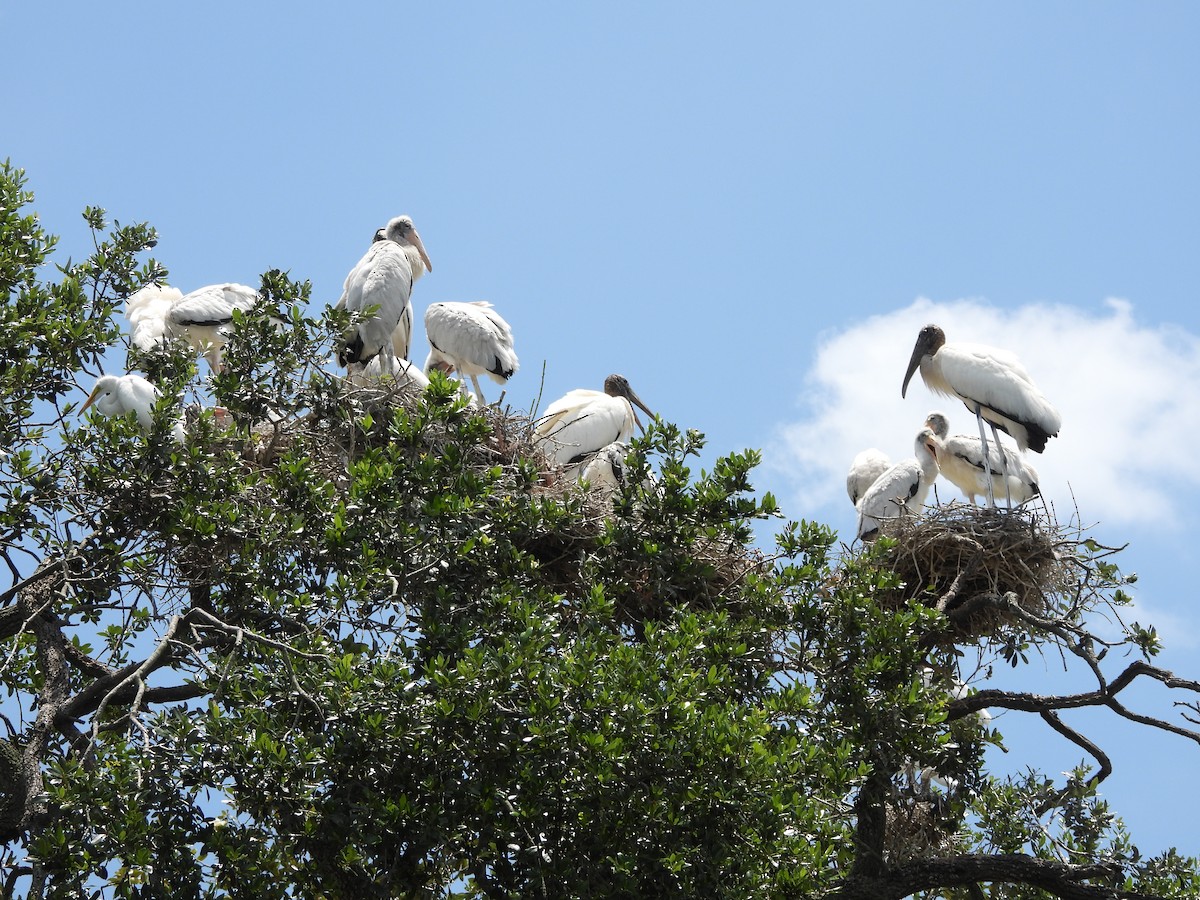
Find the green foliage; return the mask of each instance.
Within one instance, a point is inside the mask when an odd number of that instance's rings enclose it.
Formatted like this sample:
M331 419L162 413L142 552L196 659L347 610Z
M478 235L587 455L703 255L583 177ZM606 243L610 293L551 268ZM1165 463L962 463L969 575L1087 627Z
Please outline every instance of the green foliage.
M309 284L274 270L263 275L260 305L236 316L223 372L205 378L182 345L128 355L157 381L163 397L148 435L133 420L68 417L67 395L121 338L113 314L127 294L166 273L138 256L154 242L148 226L106 229L101 210L84 213L97 234L94 254L47 285L37 276L55 242L28 213L23 174L5 166L0 272L10 299L0 334L0 528L13 581L0 610L11 746L36 750L42 783L0 865L33 896L334 898L387 897L832 897L873 851L899 866L930 847L869 848L869 820L904 809L935 809L939 852L1021 853L1118 862L1131 887L1195 889L1195 862L1173 855L1142 861L1082 770L1060 788L1038 776L1002 784L986 777L983 751L999 737L952 693L961 650L929 639L944 631L944 615L914 602L896 610L876 600L896 587L886 539L857 555L838 552L834 533L814 522L786 522L770 557L752 546L754 523L779 515L774 498L752 493L758 452L733 453L694 473L703 436L660 422L632 447L629 486L607 502L555 483L521 419L467 406L454 384L437 375L423 395L348 387L327 363L347 323L344 314L309 315ZM1046 636L1015 628L995 651L1017 663ZM183 443L169 433L188 397L195 401ZM1154 632L1135 625L1133 642L1152 653ZM1038 897L1020 884L992 897ZM913 785L932 771L948 788Z

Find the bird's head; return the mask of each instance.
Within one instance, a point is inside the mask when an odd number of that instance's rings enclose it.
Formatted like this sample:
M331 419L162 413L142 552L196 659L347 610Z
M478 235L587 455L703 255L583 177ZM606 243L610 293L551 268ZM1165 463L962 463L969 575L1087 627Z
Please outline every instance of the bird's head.
M102 375L97 380L90 394L80 409L80 415L93 405L102 415L109 416L119 415L123 413L116 392L119 385L119 377L111 375Z
M949 428L947 416L939 411L933 411L928 414L924 424L929 429L938 437L944 440L948 435Z
M386 239L399 243L412 245L418 252L427 272L432 272L432 266L421 239L414 226L411 217L403 215L391 219L386 227L385 232Z
M923 359L933 355L945 342L945 335L941 328L930 323L921 329L912 353L902 385L902 398L905 397L908 384Z
M607 395L615 397L623 397L642 410L652 419L656 416L635 393L624 376L619 374L611 374L604 381L604 391ZM634 421L644 433L645 430L634 411Z
M434 350L431 350L424 365L423 370L426 375L430 374L435 369L440 371L447 376L453 374L455 369L453 364L448 361Z
M935 464L939 462L939 453L941 444L938 437L931 428L925 426L917 436L916 445L917 453L919 457L922 450L927 453L933 460Z

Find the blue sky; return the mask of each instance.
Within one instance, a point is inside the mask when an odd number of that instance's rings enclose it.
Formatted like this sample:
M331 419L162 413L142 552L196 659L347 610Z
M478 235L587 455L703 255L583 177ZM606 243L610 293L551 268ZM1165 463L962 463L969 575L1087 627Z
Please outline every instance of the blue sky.
M507 390L512 405L528 409L545 379L543 403L620 371L656 412L709 435L711 455L756 446L767 456L757 483L780 497L788 516L818 518L849 534L854 518L841 486L853 453L872 444L901 457L929 409L945 409L956 431L971 427L963 412L915 387L902 402L899 383L919 326L937 320L951 337L1014 349L1063 414L1063 433L1035 463L1061 519L1077 514L1103 543L1131 543L1123 565L1140 576L1134 618L1158 622L1169 646L1162 662L1185 676L1200 676L1191 559L1200 489L1192 448L1200 441L1200 166L1199 7L1189 3L653 4L167 4L2 4L7 70L4 153L28 171L44 225L63 236L61 258L88 251L80 210L97 204L121 221L149 220L161 232L156 254L183 291L226 280L253 283L271 266L313 281L315 302L333 302L375 229L400 212L412 215L435 267L413 292L418 315L432 301L490 299L513 326L522 368ZM1144 849L1200 850L1200 838L1173 823L1191 820L1200 792L1193 777L1200 750L1182 739L1149 737L1137 726L1087 718L1086 727L1111 749L1118 770L1104 788ZM1062 772L1080 759L1076 748L1011 716L998 720L1012 751L997 764ZM1068 683L1048 660L1040 689ZM426 353L419 325L413 356Z

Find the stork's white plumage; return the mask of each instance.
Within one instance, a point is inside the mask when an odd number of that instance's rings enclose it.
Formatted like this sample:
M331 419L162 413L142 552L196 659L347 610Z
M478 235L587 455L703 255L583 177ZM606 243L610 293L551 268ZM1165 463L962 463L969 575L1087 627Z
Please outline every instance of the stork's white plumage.
M938 458L940 474L958 487L973 504L978 496L987 496L989 472L994 496L1003 492L1014 502L1021 505L1040 493L1039 477L1035 469L1017 452L1001 445L988 447L988 460L985 466L983 446L978 437L967 435L949 435L948 419L941 412L931 412L924 422L941 440L941 451ZM1004 471L1008 473L1005 481Z
M1061 416L1038 389L1016 356L1007 351L973 344L947 344L943 330L931 324L924 327L919 334L902 385L902 398L914 372L920 367L922 379L931 391L960 399L977 418L982 446L988 444L983 425L984 420L989 421L995 442L999 445L998 428L1011 435L1021 450L1044 451L1048 438L1056 436L1061 428ZM989 470L987 481L989 503L995 505Z
M222 369L222 351L228 341L234 310L249 310L258 300L258 291L248 286L235 283L208 285L185 295L172 286L152 284L145 286L126 299L126 315L132 326L132 342L141 349L150 350L169 336L181 338L206 358L214 371Z
M867 491L875 482L891 465L890 457L876 448L870 448L857 454L853 460L847 476L846 484L848 496L856 507Z
M592 489L611 492L618 490L627 480L627 468L626 461L629 451L628 444L623 441L615 441L602 448L581 464L579 472L579 480L588 484Z
M922 378L931 391L960 399L970 411L1012 436L1021 450L1029 449L1043 453L1048 438L1057 436L1061 426L1061 416L1040 391L1015 355L1007 351L979 345L960 343L946 343L944 332L937 325L926 325L919 334L902 384L902 398L913 375L919 366Z
M430 383L423 371L415 364L407 360L397 359L395 363L395 370L391 375L397 387L410 390L415 393L423 391ZM364 366L356 366L346 374L346 382L356 387L377 386L383 375L381 355L377 355Z
M633 408L634 404L650 416L655 416L633 391L624 375L612 374L605 379L604 392L586 389L572 390L549 406L535 428L534 441L550 459L561 466L584 461L590 455L613 443L628 441L636 425L641 426Z
M394 368L394 359L408 359L413 317L411 295L414 283L432 267L420 238L409 216L400 216L388 221L383 240L375 239L366 253L348 274L337 307L353 313L364 313L372 307L377 308L374 313L358 322L346 337L346 344L339 354L339 361L348 367L353 364L364 365L379 354L383 354L382 369L389 374Z
M859 502L858 537L872 541L877 534L881 520L919 512L938 473L939 445L937 436L926 426L918 433L914 442L914 456L900 461L883 473L866 492Z
M153 411L159 396L159 390L140 374L133 373L122 376L101 375L80 410L81 414L93 405L103 416L121 417L133 412L144 432L149 432L153 425ZM178 441L184 440L184 426L182 420L174 422L171 435Z
M513 335L509 325L487 301L469 302L440 302L429 305L424 317L426 335L432 348L424 366L426 374L434 367L470 377L479 401L486 402L480 389L477 376L486 374L498 384L504 384L518 370L519 362L513 347Z

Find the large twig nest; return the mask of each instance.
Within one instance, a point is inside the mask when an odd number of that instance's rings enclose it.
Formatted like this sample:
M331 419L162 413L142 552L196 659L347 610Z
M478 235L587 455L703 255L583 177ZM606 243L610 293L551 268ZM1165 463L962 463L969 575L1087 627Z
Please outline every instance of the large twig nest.
M886 822L884 849L890 863L897 864L908 860L942 855L955 846L955 833L957 822L944 811L945 801L941 798L919 798L910 796L889 801L885 806Z
M1013 620L1013 614L997 607L1007 605L976 601L1007 596L1026 612L1042 618L1056 606L1055 599L1069 590L1074 572L1064 554L1066 543L1046 507L1030 505L1009 511L958 503L929 508L922 515L886 520L881 531L895 543L888 552L889 565L901 579L897 588L881 595L879 602L899 608L913 599L949 614L958 638L976 639L988 636ZM974 608L969 615L954 616L955 611Z

